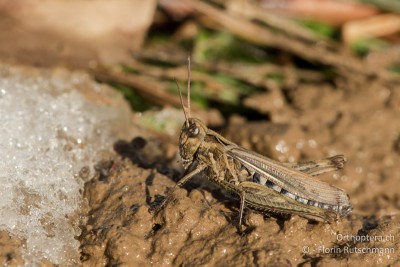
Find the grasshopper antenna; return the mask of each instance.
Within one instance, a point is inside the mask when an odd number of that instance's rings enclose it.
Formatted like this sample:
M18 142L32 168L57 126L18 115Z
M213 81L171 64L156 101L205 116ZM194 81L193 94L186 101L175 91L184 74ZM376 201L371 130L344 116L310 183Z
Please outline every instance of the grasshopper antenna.
M186 107L184 106L182 94L178 81L177 81L175 77L174 79L176 84L178 88L180 99L181 104L184 114L187 128L188 126L189 128L189 123L188 119L189 119L188 115L186 111Z
M190 87L191 89L190 84L191 86L190 81L190 65L191 61L190 60L190 56L188 56L188 65L187 69L188 67L187 74L188 72L187 85L187 101L188 115L189 119L191 117L191 113L190 96Z

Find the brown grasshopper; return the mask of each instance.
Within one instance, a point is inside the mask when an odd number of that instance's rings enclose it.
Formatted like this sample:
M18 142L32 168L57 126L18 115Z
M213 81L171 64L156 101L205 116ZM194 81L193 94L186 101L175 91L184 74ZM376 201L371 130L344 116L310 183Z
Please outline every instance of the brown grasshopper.
M241 200L240 205L239 226L241 226L245 205L260 211L288 214L297 214L306 218L319 221L330 222L348 214L352 210L347 194L342 190L312 177L342 168L346 160L342 154L322 160L299 163L283 163L273 160L254 152L241 147L228 140L219 134L209 129L200 119L190 117L190 58L188 61L187 108L183 103L182 94L177 83L185 119L179 139L179 150L185 170L191 171L180 179L174 188L180 187L196 175L202 172L213 182L225 189L238 195ZM171 192L156 209L160 210L171 197Z

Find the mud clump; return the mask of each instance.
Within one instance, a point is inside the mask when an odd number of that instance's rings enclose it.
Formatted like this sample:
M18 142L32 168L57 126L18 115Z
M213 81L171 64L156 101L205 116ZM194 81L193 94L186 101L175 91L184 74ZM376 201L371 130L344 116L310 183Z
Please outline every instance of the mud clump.
M121 155L126 159L116 158L105 177L87 182L85 192L90 207L89 218L81 236L82 262L84 266L101 266L119 264L126 266L148 265L167 266L223 266L228 264L232 266L332 266L343 265L354 266L362 263L371 266L383 266L400 264L398 257L400 229L399 201L398 185L400 178L397 164L399 160L398 141L400 128L398 98L390 89L372 83L358 92L336 90L328 87L320 88L312 87L292 92L290 110L294 117L277 125L264 122L251 122L238 118L230 122L223 134L241 145L283 161L294 161L323 158L337 154L345 154L348 161L341 172L323 175L320 179L344 189L349 195L354 209L349 216L330 224L317 223L295 216L283 217L247 210L244 220L244 232L237 228L239 203L236 198L226 194L203 177L181 189L175 190L174 197L158 215L152 215L147 210L174 186L182 171L171 164L177 160L172 157L160 164L148 157ZM131 152L145 149L149 144L139 141L140 147L131 148ZM175 147L176 151L169 151L168 155L177 154L177 145L167 144L170 148ZM159 161L164 153L156 153ZM153 164L143 165L143 159Z
M373 262L396 262L396 253L392 253L391 247L396 252L400 244L394 239L400 235L396 217L384 217L380 219L370 219L355 214L335 223L330 224L314 223L296 216L289 219L278 217L268 217L256 212L248 211L245 218L246 229L241 233L237 227L238 215L237 210L238 202L214 191L193 189L190 193L184 189L179 189L174 192L174 198L158 215L154 216L148 212L152 197L158 194L164 194L165 189L175 184L172 180L150 169L143 169L126 160L119 159L114 162L110 175L105 181L97 180L87 184L86 195L92 208L88 222L81 237L82 251L82 262L84 266L102 266L120 264L127 266L151 265L164 266L190 266L197 265L222 266L228 262L235 266L289 266L307 263L320 263L324 266L337 265L338 261L351 265L367 258ZM364 241L369 236L376 238L390 238L383 240ZM365 253L375 248L380 249L373 253Z

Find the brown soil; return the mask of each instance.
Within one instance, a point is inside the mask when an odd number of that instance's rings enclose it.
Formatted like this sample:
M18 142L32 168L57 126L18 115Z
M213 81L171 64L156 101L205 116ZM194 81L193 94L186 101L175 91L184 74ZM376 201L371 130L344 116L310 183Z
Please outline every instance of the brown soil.
M349 194L354 210L349 216L330 224L312 222L300 217L265 214L250 210L246 211L243 232L237 228L239 199L227 194L201 175L174 193L174 197L156 217L147 210L161 199L183 174L178 157L177 132L173 139L141 129L136 131L141 136L129 141L121 141L114 146L117 154L113 160L100 162L97 167L98 174L86 184L84 195L88 202L88 209L81 212L88 216L87 225L82 225L81 246L81 261L83 266L351 266L400 266L400 195L399 191L400 173L400 92L397 77L387 76L373 60L362 61L348 55L347 50L327 44L313 42L280 34L281 25L261 28L259 24L210 6L201 1L187 1L191 11L200 14L199 23L212 28L221 28L252 43L281 50L318 65L332 67L338 76L326 83L323 73L291 71L275 66L271 73L248 72L228 66L223 73L232 75L258 87L265 87L270 91L252 95L244 99L242 104L270 117L268 121L250 121L234 115L223 130L223 135L242 146L281 161L296 161L325 158L337 154L344 154L348 161L344 169L334 174L322 175L322 180L343 189ZM48 28L30 28L38 13L23 10L23 20L6 15L0 20L4 39L0 46L0 59L49 66L65 61L74 66L93 65L100 57L114 63L128 57L128 47L141 45L145 31L137 22L128 34L112 30L112 34L97 39L90 35L76 36L76 27L72 27L74 35L60 29L51 20ZM97 79L124 84L141 90L160 105L180 103L178 97L172 97L147 81L145 74L150 70L142 70L139 75L130 74L129 79L122 79L123 75L105 78L91 69ZM0 231L0 266L23 266L20 249L25 243ZM287 78L283 89L271 82L265 85L258 81L277 71ZM167 53L157 48L160 54L169 54L168 62L178 57L177 65L186 60L187 50L181 59L177 53ZM214 125L221 121L210 116L210 112L202 112L209 115L207 121ZM219 72L217 64L211 63L210 73ZM162 57L151 50L151 59ZM200 115L201 110L193 106L193 113ZM41 266L53 266L48 261L42 261ZM133 45L131 33L138 37ZM367 237L380 240L358 240ZM39 8L48 9L47 5L40 4ZM149 22L151 13L146 12ZM52 18L54 11L49 9ZM183 74L186 78L186 65Z
M121 155L112 162L105 162L100 165L98 177L87 184L85 193L90 205L89 219L80 239L82 246L82 262L84 266L151 266L359 266L392 266L399 265L400 233L400 199L399 188L400 174L398 165L400 153L400 93L372 82L356 91L336 90L329 87L305 86L288 94L289 103L278 109L286 111L283 119L276 109L271 111L271 119L282 123L248 122L241 118L232 118L224 135L241 145L282 161L324 158L336 154L345 154L348 161L343 171L325 175L321 179L346 190L354 209L350 215L338 222L328 224L311 222L298 216L284 217L277 215L263 214L250 210L246 211L244 231L237 230L239 199L226 194L203 177L174 192L174 199L155 217L148 212L149 207L159 200L159 195L165 196L167 189L173 187L181 174L176 158L177 144L152 137L135 138L132 142L116 143L116 151ZM376 239L362 242L361 237Z

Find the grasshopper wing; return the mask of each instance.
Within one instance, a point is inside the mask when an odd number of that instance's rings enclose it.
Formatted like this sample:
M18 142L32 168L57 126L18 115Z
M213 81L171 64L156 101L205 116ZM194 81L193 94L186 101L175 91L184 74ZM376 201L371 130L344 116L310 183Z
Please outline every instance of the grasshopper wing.
M227 155L232 158L238 161L247 169L254 174L253 181L273 189L281 194L307 205L327 210L331 210L337 212L342 216L347 215L351 210L348 196L343 190L316 179L309 175L286 166L280 163L252 151L233 145L227 145Z

